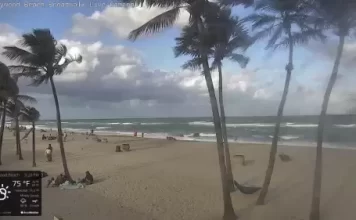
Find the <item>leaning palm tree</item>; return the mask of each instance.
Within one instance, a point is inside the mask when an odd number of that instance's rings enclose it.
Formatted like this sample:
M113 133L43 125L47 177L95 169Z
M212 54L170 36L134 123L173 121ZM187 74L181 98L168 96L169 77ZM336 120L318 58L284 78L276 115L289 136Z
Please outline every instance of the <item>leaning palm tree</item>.
M199 52L199 57L201 61L203 72L207 86L211 105L214 126L216 134L218 155L224 203L224 219L236 219L236 215L233 208L230 193L228 189L228 184L226 178L226 171L224 149L219 111L208 60L209 47L206 47L207 44L203 44L204 41L213 41L213 37L209 38L203 38L207 35L208 31L206 27L210 20L217 16L220 6L207 0L152 0L148 1L142 0L133 0L133 2L140 4L146 3L148 7L156 6L166 8L170 8L169 10L155 17L130 33L129 39L136 40L138 36L145 34L154 33L158 32L168 27L171 27L177 19L179 14L182 9L187 11L190 14L189 25L194 27L199 39L200 37Z
M36 121L38 121L40 117L40 113L39 112L36 108L27 106L27 107L24 108L22 112L22 116L23 120L30 122L31 122L32 126L32 166L35 167L36 167L36 157L35 159L36 152L35 147L36 143L35 126Z
M11 76L10 78L10 72L7 66L0 62L0 104L2 115L1 121L0 138L0 165L2 165L1 154L2 156L2 151L3 137L5 125L6 113L8 100L12 97L16 96L19 92L19 89L16 82L15 81Z
M266 49L272 49L274 50L283 47L288 48L288 61L285 67L286 75L283 92L278 109L273 138L269 156L269 160L264 181L263 186L257 201L257 205L261 205L265 203L265 200L273 173L279 137L280 127L284 109L287 98L293 67L293 59L294 49L297 44L305 44L310 40L319 40L324 38L320 31L319 31L314 28L310 13L311 9L304 4L305 0L261 0L255 4L255 13L245 18L246 21L252 22L252 29L257 31L254 37L257 40L267 37L269 38Z
M230 191L234 191L234 186L228 140L226 125L224 105L223 101L222 72L222 61L226 58L239 63L243 69L247 64L249 59L243 55L235 52L238 49L246 50L250 44L251 40L246 30L238 19L237 17L231 17L231 10L227 8L221 11L222 12L216 22L209 24L214 30L208 31L218 34L217 40L209 52L209 57L213 60L212 65L212 69L218 68L219 78L219 102L221 123L222 133L224 141L224 148L227 180L230 187ZM199 39L195 36L191 36L191 33L194 34L194 29L190 30L191 27L189 26L183 30L181 37L177 38L176 37L177 45L174 49L176 57L183 55L191 55L193 58L182 65L183 69L190 69L195 70L201 68L201 64L198 51L199 45Z
M23 160L22 152L21 147L20 133L19 122L19 118L21 114L21 112L25 107L24 103L23 102L27 101L31 103L36 103L37 101L36 99L30 96L24 95L17 95L12 97L8 103L7 108L7 110L8 116L12 118L15 122L15 126L16 146L16 154L19 155L19 160Z
M60 110L56 88L54 82L54 75L60 75L71 62L81 62L83 57L79 56L75 57L68 56L66 47L55 40L49 29L34 29L31 33L23 34L22 37L21 44L22 48L15 46L4 47L5 51L2 53L10 59L20 63L20 65L10 66L10 70L20 77L28 77L32 79L32 85L38 86L49 81L51 86L56 108L56 116L57 120L58 136L57 140L59 144L64 172L66 176L69 180L72 180L67 164L62 136L62 132Z
M326 30L331 30L338 38L338 44L332 71L324 95L319 118L317 136L317 142L315 166L311 209L309 217L309 220L320 220L320 202L321 194L322 172L322 148L324 131L327 109L331 93L337 78L339 68L341 61L344 48L345 40L348 36L353 36L356 25L356 0L341 0L337 1L329 0L316 0L312 2L315 10L315 14L319 17L317 25Z

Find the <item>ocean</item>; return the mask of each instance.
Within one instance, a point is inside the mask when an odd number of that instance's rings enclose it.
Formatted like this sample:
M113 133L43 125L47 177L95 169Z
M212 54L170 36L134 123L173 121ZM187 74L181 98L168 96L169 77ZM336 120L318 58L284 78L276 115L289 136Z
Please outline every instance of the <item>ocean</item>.
M145 137L152 138L166 138L166 136L173 136L181 140L200 141L204 141L208 142L215 141L215 136L212 118L206 117L197 117L195 118L135 118L113 119L92 119L62 120L63 129L67 131L82 132L89 132L92 128L96 134L109 134L132 135L134 131L138 131L138 137L144 131ZM230 142L255 143L271 143L276 117L267 116L261 117L226 117L228 137ZM281 125L280 136L280 143L288 145L309 146L315 146L317 128L318 116L285 116ZM335 147L356 147L356 115L332 115L327 117L324 139L324 146ZM37 123L36 129L56 129L56 120L42 120ZM199 133L199 137L193 137L193 133Z

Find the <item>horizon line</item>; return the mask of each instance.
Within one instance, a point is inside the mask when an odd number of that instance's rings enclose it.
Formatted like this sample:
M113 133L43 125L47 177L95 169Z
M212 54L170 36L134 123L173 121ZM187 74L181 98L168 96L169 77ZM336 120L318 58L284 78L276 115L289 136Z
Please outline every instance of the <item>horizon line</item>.
M212 116L180 116L170 117L166 116L168 117L131 117L105 118L65 118L61 119L61 121L68 120L101 120L120 119L159 119L178 118L212 118ZM237 117L241 118L256 117L278 117L275 115L261 115L257 116L225 116L228 117ZM306 114L304 115L284 115L281 117L296 117L315 116L319 116L319 114ZM356 114L327 114L327 116L356 116ZM41 119L38 121L56 121L56 119Z

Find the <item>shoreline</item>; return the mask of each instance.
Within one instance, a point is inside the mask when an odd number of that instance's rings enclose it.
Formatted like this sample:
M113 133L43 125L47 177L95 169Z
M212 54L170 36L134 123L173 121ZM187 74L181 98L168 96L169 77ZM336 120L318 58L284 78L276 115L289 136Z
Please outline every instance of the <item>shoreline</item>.
M214 143L217 141L213 139L197 139L178 136L171 135L165 136L160 136L154 135L158 133L145 133L143 139L149 139L166 140L167 137L172 137L176 139L176 141L193 142L210 143ZM94 135L102 137L125 137L142 138L141 135L142 132L138 132L136 137L132 134L135 132L113 132L99 131L94 131ZM278 144L279 147L297 147L316 148L316 143L307 142L279 141ZM354 145L354 147L344 144L339 144L327 142L323 142L323 148L328 149L356 150L356 143L351 145ZM229 143L236 144L253 145L257 145L270 146L273 142L261 141L251 141L237 140L229 139ZM72 131L76 129L65 129L64 127L63 132L71 133L72 132L75 134L86 135L87 132L83 131ZM48 132L52 132L57 133L55 128L51 131L41 128L36 128L36 132L37 131L42 134L46 134ZM46 132L41 132L41 130L46 130ZM29 129L26 125L25 128Z

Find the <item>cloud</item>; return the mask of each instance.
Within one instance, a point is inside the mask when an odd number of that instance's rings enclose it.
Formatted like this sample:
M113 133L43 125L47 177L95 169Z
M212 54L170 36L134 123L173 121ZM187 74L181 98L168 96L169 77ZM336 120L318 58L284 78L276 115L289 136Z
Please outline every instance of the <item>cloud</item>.
M107 6L101 11L96 11L89 16L79 13L73 15L73 25L70 31L71 34L78 36L97 36L104 32L109 31L113 33L120 38L126 38L133 29L137 28L149 20L167 10L168 9L164 9L155 7L150 8L144 7L113 7ZM189 14L185 11L181 10L179 17L175 24L176 26L180 27L187 23L189 18Z
M92 118L127 117L211 116L211 110L205 80L200 71L152 69L145 61L141 51L122 45L107 45L100 41L88 42L84 43L78 40L63 39L59 41L67 46L71 55L82 54L83 62L79 64L71 64L62 75L55 77L55 82L59 97L63 118ZM227 115L275 115L277 110L283 87L284 66L271 70L251 67L244 70L234 69L234 71L224 68L224 99ZM311 84L306 86L293 77L286 107L285 114L318 114L324 90L323 85ZM38 98L39 102L37 106L40 110L43 118L55 118L52 92L49 85L44 84L38 87L30 87L27 80L20 80L21 93L30 94ZM354 90L344 86L348 78L341 78L333 93L329 109L331 113L343 113L348 111L351 107L345 96ZM0 46L13 45L19 37L10 26L0 26L5 27L0 33ZM218 74L214 71L212 77L216 89L218 84ZM0 57L1 61L9 63L4 57ZM323 75L322 81L326 83L327 77Z

